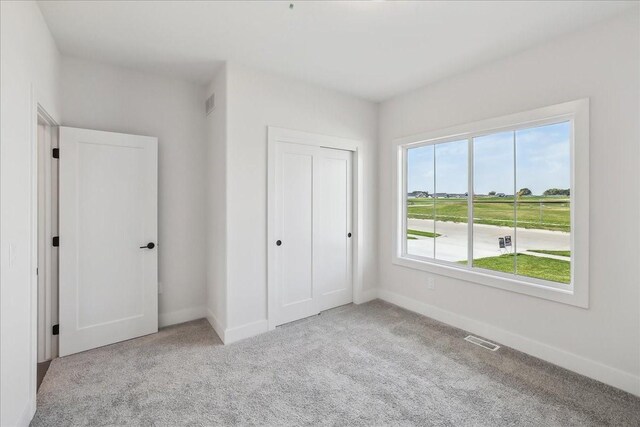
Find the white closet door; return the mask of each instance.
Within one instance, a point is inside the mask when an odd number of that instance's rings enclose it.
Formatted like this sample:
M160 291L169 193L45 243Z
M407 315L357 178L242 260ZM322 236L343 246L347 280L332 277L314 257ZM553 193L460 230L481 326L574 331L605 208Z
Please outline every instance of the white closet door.
M275 283L273 288L275 305L274 324L279 325L317 314L323 310L352 302L352 255L351 234L352 177L351 152L293 143L279 142L275 145L273 211L274 241L268 243L275 246L271 266Z
M60 356L66 355L155 332L158 328L157 283L157 138L60 127L59 192L59 222L60 244L59 250Z
M352 302L353 289L352 278L352 153L349 151L321 148L319 155L319 167L316 175L318 183L318 204L316 209L317 235L315 250L316 255L314 264L316 291L320 311Z
M276 303L275 323L278 325L314 315L319 312L314 299L313 266L313 239L315 232L314 222L315 188L314 173L318 159L316 147L287 143L278 143L276 147L275 164L275 235L278 241L269 243L277 246L275 253Z

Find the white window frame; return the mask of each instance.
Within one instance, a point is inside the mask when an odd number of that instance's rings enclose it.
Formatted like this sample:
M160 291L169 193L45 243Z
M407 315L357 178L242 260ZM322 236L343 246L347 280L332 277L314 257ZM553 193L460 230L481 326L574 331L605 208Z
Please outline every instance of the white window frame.
M396 164L395 182L396 196L394 247L392 262L397 265L425 271L466 281L585 308L589 305L589 99L582 99L537 109L401 138L394 141ZM468 162L469 195L467 200L472 200L473 194L473 138L502 131L517 130L557 123L569 120L572 124L570 145L571 161L571 191L570 196L571 214L571 285L534 278L471 267L471 262L465 265L407 254L406 232L407 226L407 149L465 139L469 141ZM471 252L473 235L472 222L468 221L468 240Z

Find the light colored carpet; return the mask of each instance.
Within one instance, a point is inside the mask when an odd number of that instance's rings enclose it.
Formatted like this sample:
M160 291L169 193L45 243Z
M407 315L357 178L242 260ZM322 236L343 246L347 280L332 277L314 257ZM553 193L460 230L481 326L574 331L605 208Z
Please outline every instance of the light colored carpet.
M492 352L464 341L464 332L380 301L374 301L360 306L349 305L281 327L275 331L224 347L206 321L200 320L163 329L157 334L54 360L40 389L34 426L110 425L202 426L207 425L323 425L546 426L595 425L640 426L640 399L507 348Z

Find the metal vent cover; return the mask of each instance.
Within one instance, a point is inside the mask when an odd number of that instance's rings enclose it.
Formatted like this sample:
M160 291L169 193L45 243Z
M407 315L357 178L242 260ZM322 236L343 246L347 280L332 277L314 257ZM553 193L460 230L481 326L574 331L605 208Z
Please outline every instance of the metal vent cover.
M206 115L209 115L215 108L215 93L206 99L205 103Z
M465 340L474 344L482 347L491 351L496 351L501 347L498 345L487 341L475 336L470 335L464 338Z

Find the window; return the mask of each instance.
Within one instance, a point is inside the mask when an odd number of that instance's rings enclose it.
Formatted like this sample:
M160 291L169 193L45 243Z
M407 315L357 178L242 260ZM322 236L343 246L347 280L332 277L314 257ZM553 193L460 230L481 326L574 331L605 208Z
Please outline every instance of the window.
M466 260L467 230L467 177L468 145L466 139L408 149L408 165L407 169L410 192L407 199L407 253L418 256L453 262L458 261L461 256ZM441 240L437 238L447 236Z
M588 100L581 100L404 139L398 141L399 165L398 230L396 263L407 266L459 277L466 280L586 307L588 299Z

